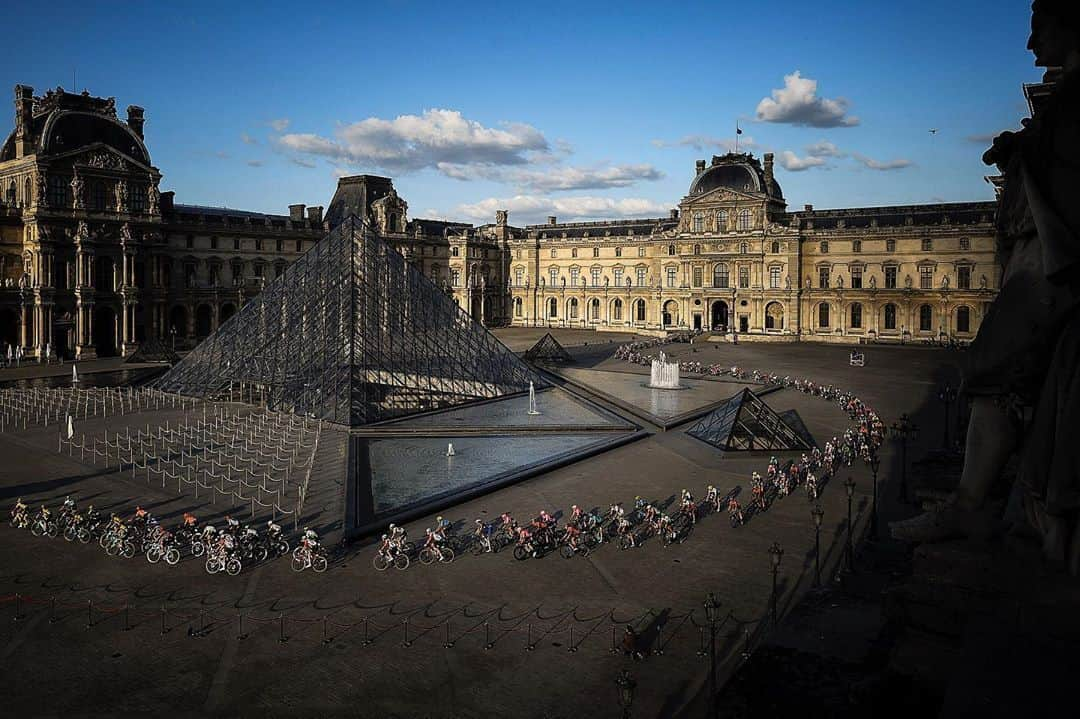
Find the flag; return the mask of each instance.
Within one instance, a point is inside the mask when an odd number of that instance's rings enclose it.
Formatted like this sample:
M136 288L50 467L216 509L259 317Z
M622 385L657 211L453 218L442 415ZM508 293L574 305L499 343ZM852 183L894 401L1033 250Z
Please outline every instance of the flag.
M73 436L74 432L72 416L69 414L67 417L67 438L70 440Z
M736 129L737 135L739 135L743 134L741 128L740 129L737 125L737 131Z

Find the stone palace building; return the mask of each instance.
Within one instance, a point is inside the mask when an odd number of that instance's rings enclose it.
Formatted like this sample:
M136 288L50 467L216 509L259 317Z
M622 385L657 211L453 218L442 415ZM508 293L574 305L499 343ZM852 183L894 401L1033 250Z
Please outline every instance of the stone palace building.
M21 345L29 356L41 356L47 348L63 357L127 355L149 336L189 347L212 332L348 214L364 217L419 270L452 295L464 310L484 324L631 330L655 334L684 328L761 340L890 341L973 337L1000 281L994 250L994 202L985 202L790 212L774 174L772 155L729 154L698 162L687 194L666 218L572 223L512 227L504 210L486 225L408 218L408 208L389 178L367 175L342 178L326 209L296 204L284 215L180 204L159 189L161 178L144 141L144 109L130 105L121 120L113 99L53 90L37 97L29 86L15 87L15 126L0 150L0 348Z

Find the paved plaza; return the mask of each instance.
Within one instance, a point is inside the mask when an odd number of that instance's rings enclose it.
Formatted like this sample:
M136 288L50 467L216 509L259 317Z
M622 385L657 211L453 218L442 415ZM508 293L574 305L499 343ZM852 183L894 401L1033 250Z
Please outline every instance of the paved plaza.
M768 548L776 541L785 549L778 575L780 613L792 608L814 582L814 527L805 493L798 491L733 530L726 515L704 517L686 543L665 548L654 540L627 552L606 544L586 558L549 556L518 562L508 552L382 573L373 570L371 541L349 545L324 574L293 573L285 560L272 561L231 577L206 574L200 561L185 560L176 567L108 557L95 545L75 545L0 526L0 654L7 677L0 695L9 712L85 714L106 706L109 714L163 712L179 715L327 714L367 717L618 716L616 675L628 667L637 681L633 716L698 716L703 708L709 661L700 655L706 623L701 601L711 591L723 602L717 650L723 678L767 632L772 580ZM700 498L709 482L748 501L750 472L765 470L768 453L725 454L683 432L692 422L662 428L636 416L644 437L446 509L442 513L460 527L509 511L521 522L545 510L567 514L572 503L587 508L643 497L664 503L688 487ZM940 445L943 426L936 390L943 381L956 381L959 353L920 347L867 347L865 368L848 367L848 348L803 344L705 344L670 344L664 349L673 359L714 362L805 378L852 391L878 411L886 425L906 411L923 428L915 452ZM191 506L204 521L218 518L227 507L109 469L56 452L55 435L29 432L0 435L0 498L8 508L18 496L55 506L68 494L102 509L129 512L138 501L172 525ZM573 355L575 384L631 372L647 380L649 370L610 357L627 335L561 330L552 333ZM796 410L819 445L852 423L835 404L788 389L764 395L775 411ZM822 564L825 582L841 564L845 545L847 501L840 475L823 486ZM893 505L898 491L899 450L889 441L881 451L879 503ZM853 467L857 536L868 532L872 489L870 473L861 463ZM715 402L740 390L741 384L690 377L695 388L679 394ZM610 649L626 624L634 625L647 656L637 663ZM545 330L516 328L495 333L519 354L544 335ZM329 517L341 499L341 487L327 481L311 504ZM343 473L332 441L316 461L328 478ZM410 537L421 535L434 516L408 523ZM605 412L619 413L599 392L588 396ZM508 441L496 460L516 459L514 441ZM570 399L552 401L553 415Z

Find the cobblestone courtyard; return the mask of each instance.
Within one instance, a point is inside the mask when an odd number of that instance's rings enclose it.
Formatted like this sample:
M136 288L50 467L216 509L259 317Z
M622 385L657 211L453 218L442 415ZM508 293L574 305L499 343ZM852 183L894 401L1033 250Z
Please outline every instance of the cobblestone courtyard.
M706 623L701 601L710 590L723 602L717 652L725 677L767 629L771 578L768 547L779 541L785 550L779 573L780 612L793 606L814 581L814 531L807 497L798 491L736 530L724 516L706 516L685 544L664 548L654 541L627 552L608 544L584 559L552 556L516 563L508 551L492 556L462 557L449 566L414 566L405 571L374 572L370 541L350 546L323 575L295 574L282 559L231 576L208 576L199 561L182 561L176 568L108 557L95 545L81 546L0 526L0 661L7 675L0 697L10 713L87 714L88 708L110 707L108 714L167 712L174 715L317 714L359 716L618 716L616 674L627 666L638 680L633 716L697 716L701 711L709 661L699 655ZM636 494L662 501L689 487L699 497L710 482L723 494L740 487L747 495L750 472L764 469L768 455L732 457L684 434L682 424L623 446L445 510L448 520L467 523L508 511L521 521L543 510L568 512L571 504L605 508L612 500L631 504ZM941 381L955 381L958 354L920 347L869 347L864 368L849 368L845 346L743 344L735 346L670 345L669 356L797 376L851 390L876 409L887 425L906 411L924 428L916 452L941 445L942 409L934 397ZM138 501L171 524L193 501L161 487L58 454L53 446L19 434L0 436L0 497L6 509L19 496L53 505L69 494L104 509L129 510ZM851 422L833 403L784 389L766 398L777 411L796 409L820 445ZM840 562L845 547L847 498L836 478L823 487L822 557L826 581ZM609 357L624 335L563 331L556 334L585 369L647 372ZM899 449L888 441L882 451L879 502L895 502L899 472ZM630 622L653 653L638 663L611 652L612 639ZM872 489L869 470L855 465L857 534L866 533ZM517 328L496 333L515 351L527 349L545 331ZM434 523L428 516L407 526L412 538ZM211 518L222 509L205 507L199 517Z

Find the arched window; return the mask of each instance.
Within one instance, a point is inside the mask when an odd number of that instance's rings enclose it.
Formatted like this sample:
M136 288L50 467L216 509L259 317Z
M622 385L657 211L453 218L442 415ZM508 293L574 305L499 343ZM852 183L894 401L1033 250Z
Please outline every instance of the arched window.
M897 322L896 318L897 310L896 306L892 304L887 304L884 309L884 328L887 330L895 330L897 327Z
M17 187L14 178L10 182L6 195L6 203L10 206L16 206Z
M751 213L749 209L744 208L738 212L738 225L737 229L740 231L745 231L751 229L752 224L751 219Z
M850 327L854 329L860 329L862 326L862 306L858 303L853 303L850 308Z
M548 314L549 318L557 318L558 302L556 298L550 298L548 301Z
M594 298L589 301L589 319L595 321L600 319L600 299Z
M521 297L514 297L514 316L518 318L522 317L523 303Z
M640 322L646 322L646 304L644 299L637 299L634 304L635 310L635 321Z
M784 326L784 313L783 306L777 302L771 302L766 306L765 319L765 329L770 330L781 330Z
M33 204L33 200L31 190L31 183L30 178L28 175L24 180L24 185L22 201L23 205L28 207Z
M451 254L454 258L459 256L459 247L455 246L451 248Z
M558 284L558 277L559 271L557 267L550 267L549 270L549 286L554 287Z
M818 313L818 326L821 328L826 328L830 326L830 306L826 303L819 304Z
M572 248L571 253L571 257L573 258L577 258L578 256L578 248Z
M524 268L518 268L514 269L514 284L517 286L522 286L524 283L524 276L525 272Z
M933 311L931 306L927 304L922 304L919 309L919 327L920 331L932 331L933 315Z
M741 254L748 254L749 252L749 243L744 242L740 244L740 250L739 250Z
M727 264L720 263L714 266L713 286L716 288L729 288L729 270Z
M693 249L693 254L698 256L701 252L701 245L699 244L694 244Z
M704 232L704 214L697 210L692 217L692 231L697 232Z
M956 324L957 333L970 333L970 309L966 306L961 306L957 309Z
M672 244L668 246L668 255L673 257L676 253L676 245Z
M578 319L579 311L579 304L577 298L571 298L569 301L569 310L568 314L570 319Z
M726 209L717 210L716 217L716 228L719 233L727 230L728 222L728 213Z
M773 241L771 244L771 249L772 253L779 253L780 251L780 243L777 241Z
M597 259L600 255L599 251L599 247L593 247L592 250L592 257Z
M451 271L451 282L454 287L461 287L461 270L454 267Z
M615 250L615 256L618 257L622 257L622 248L620 247L616 247Z
M557 256L557 250L553 247L550 251L550 257L552 258L556 258Z
M621 299L615 299L613 303L613 319L617 321L621 321L623 312L623 303Z

